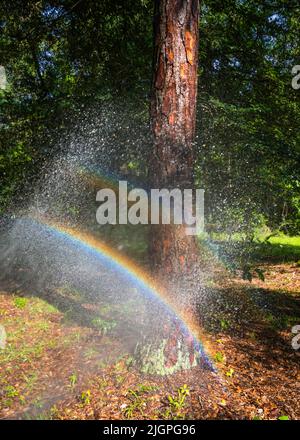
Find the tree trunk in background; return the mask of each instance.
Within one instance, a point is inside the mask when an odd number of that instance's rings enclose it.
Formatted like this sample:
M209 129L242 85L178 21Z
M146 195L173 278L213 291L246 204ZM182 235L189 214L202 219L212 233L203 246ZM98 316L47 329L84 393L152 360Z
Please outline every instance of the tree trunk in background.
M194 162L193 143L195 130L197 86L199 19L199 0L155 0L154 29L154 73L152 87L151 108L150 112L152 128L154 139L154 148L150 168L150 180L153 188L193 188L193 166ZM185 235L185 226L169 225L151 225L150 258L154 270L164 274L179 274L188 270L197 256L197 249L195 237Z

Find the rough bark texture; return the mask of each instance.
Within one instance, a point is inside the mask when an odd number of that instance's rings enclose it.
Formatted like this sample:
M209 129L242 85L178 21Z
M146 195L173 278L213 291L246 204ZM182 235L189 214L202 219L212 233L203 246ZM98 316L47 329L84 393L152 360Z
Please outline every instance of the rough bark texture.
M154 28L154 72L152 88L151 109L151 121L154 140L154 147L150 169L150 177L153 188L193 188L193 142L195 130L197 85L199 0L156 0L155 5ZM196 255L196 247L195 238L185 235L185 226L161 225L151 227L150 249L151 259L155 270L165 273L177 274L189 269Z

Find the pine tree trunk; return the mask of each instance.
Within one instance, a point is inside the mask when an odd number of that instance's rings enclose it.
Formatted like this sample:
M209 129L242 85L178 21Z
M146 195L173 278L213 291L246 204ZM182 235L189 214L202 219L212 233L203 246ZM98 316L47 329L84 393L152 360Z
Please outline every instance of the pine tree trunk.
M151 122L154 141L154 147L150 169L150 177L152 188L193 188L193 165L194 161L193 142L195 132L197 88L199 7L199 0L155 0L154 30L154 71L151 102ZM167 225L151 226L150 249L150 259L156 272L173 275L188 271L196 257L197 250L195 237L186 235L185 226Z
M170 190L175 188L186 189L193 188L193 166L194 162L193 145L195 130L197 86L199 0L155 0L154 32L154 70L151 103L151 119L153 138L153 152L150 167L150 175L151 187L160 189L165 188ZM150 259L155 275L168 285L170 291L178 300L178 287L180 283L171 284L193 268L197 258L198 251L195 237L186 235L185 225L151 225L150 248ZM158 337L148 338L137 345L134 358L137 365L143 372L161 374L163 375L190 368L203 361L204 357L189 338L176 330L176 320L165 330L165 334Z

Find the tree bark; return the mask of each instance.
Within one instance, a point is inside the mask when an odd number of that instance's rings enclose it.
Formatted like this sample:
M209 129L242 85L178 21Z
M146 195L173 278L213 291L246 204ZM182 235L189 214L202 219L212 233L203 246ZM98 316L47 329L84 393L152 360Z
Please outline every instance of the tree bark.
M150 180L153 188L193 188L193 165L194 161L193 144L195 131L196 111L199 29L199 0L156 0L154 18L154 70L150 111L152 131L154 142L153 154L150 166ZM150 259L156 273L176 274L188 271L197 255L197 249L195 237L186 235L184 225L152 225L150 241Z

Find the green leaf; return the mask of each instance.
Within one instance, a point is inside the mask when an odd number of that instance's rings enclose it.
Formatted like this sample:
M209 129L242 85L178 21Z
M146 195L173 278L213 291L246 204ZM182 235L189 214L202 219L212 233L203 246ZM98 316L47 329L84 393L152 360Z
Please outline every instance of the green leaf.
M256 268L255 271L257 273L258 277L261 281L265 281L264 271L258 268Z

